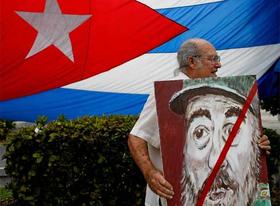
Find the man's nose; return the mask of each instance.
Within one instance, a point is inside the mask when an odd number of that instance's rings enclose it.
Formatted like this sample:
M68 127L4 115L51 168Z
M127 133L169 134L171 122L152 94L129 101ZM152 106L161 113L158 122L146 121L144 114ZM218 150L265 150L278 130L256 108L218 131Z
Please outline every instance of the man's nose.
M214 66L216 69L221 68L222 65L220 61L216 61L214 64Z
M208 160L208 167L211 169L213 169L220 155L224 145L225 144L221 144L217 141L213 141L212 148L211 148ZM221 167L222 168L227 166L227 160L225 159L222 164Z

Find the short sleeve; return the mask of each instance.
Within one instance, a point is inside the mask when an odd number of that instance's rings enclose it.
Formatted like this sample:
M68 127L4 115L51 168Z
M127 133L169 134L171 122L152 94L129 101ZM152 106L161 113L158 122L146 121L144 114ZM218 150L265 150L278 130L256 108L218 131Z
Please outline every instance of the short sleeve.
M147 100L141 113L138 120L137 121L132 130L130 133L134 135L143 139L156 148L159 148L160 146L159 130L158 125L158 121L154 93L151 93Z

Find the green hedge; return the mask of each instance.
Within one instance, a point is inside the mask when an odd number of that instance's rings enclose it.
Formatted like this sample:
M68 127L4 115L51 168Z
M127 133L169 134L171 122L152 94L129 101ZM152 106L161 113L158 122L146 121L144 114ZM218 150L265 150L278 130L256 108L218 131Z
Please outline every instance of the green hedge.
M6 158L7 164L5 169L7 174L12 177L12 181L8 188L12 190L13 194L19 205L62 206L72 205L77 206L81 205L108 206L112 205L133 206L144 205L145 186L145 182L139 170L132 160L127 147L127 135L136 121L136 117L128 116L112 116L108 117L86 117L70 121L66 120L62 117L56 121L52 122L45 125L46 119L42 118L37 121L37 127L30 127L10 132L8 136ZM272 150L268 160L269 179L272 198L272 205L280 205L280 162L279 157L280 135L274 131L266 128L264 131L271 141Z
M0 118L0 143L4 142L6 139L6 137L11 130L15 128L15 126L11 121L1 120Z
M271 153L268 158L268 169L269 181L271 193L272 204L273 206L280 205L280 149L279 151L280 143L280 135L275 132L274 130L268 129L264 129L264 133L269 137L271 148Z
M5 170L8 175L12 177L12 183L8 186L13 192L14 197L20 205L60 206L73 205L78 206L80 205L109 206L123 205L121 206L143 205L143 197L145 193L145 182L139 170L134 163L129 154L127 144L127 138L128 134L135 122L136 118L128 116L113 116L111 117L86 117L72 121L68 121L61 118L58 120L50 123L46 126L39 121L37 128L33 127L24 128L10 134L5 155L7 164Z
M11 191L6 189L6 188L0 186L0 205L3 206L7 205L11 202L13 201L12 193Z

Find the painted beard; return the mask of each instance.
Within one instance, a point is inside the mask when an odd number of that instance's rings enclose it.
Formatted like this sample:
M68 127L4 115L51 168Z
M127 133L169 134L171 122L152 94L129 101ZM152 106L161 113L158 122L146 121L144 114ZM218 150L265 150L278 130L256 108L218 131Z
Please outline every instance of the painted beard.
M227 203L232 203L231 205L235 205L236 206L236 200L239 198L235 195L238 194L238 190L239 186L237 182L231 179L227 172L224 170L220 170L215 179L214 183L213 183L211 188L207 195L207 196L204 202L204 205L222 206L227 206L230 204ZM181 201L183 206L188 206L191 202L193 206L193 204L196 203L200 193L203 187L199 190L195 189L195 185L190 176L191 175L186 175L186 177L182 183L184 184L184 189L181 196ZM206 181L206 179L204 183L203 185L205 185Z
M224 169L220 169L219 173L217 175L211 188L206 197L205 202L206 205L224 206L231 205L237 205L237 200L240 199L238 193L239 195L239 184L229 176L228 172ZM200 194L202 190L200 190L198 194ZM207 184L206 183L205 181L203 185Z
M257 195L257 186L258 166L258 158L252 158L246 175L245 181L241 185L236 182L229 174L226 169L220 169L210 190L204 202L204 205L215 206L250 206L254 201ZM191 176L184 165L183 168L183 177L181 181L182 190L181 195L181 205L184 206L195 205L201 192L202 188L196 189L194 182L195 181Z

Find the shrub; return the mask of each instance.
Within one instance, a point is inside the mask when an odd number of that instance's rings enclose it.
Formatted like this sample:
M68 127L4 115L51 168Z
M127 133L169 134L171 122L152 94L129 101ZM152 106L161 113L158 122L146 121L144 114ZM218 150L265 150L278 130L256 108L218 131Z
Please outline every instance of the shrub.
M7 206L12 202L13 202L12 194L11 191L6 189L7 188L1 187L0 188L0 205L2 206L6 206L7 204Z
M135 122L136 118L129 116L113 116L109 117L86 117L70 121L63 118L45 125L41 121L37 121L37 127L33 127L23 128L10 134L5 156L7 165L5 169L7 174L13 178L8 187L13 191L14 197L20 205L35 205L46 206L73 205L77 206L82 205L106 206L115 205L129 206L134 205L143 205L143 196L145 193L145 182L139 170L132 160L127 147L127 138L128 134Z
M15 126L11 121L3 120L0 119L0 143L5 141L6 139L7 134L11 131L10 130L14 128Z
M271 153L268 158L268 168L269 182L270 186L271 194L272 205L280 205L280 158L279 160L280 154L279 148L280 144L280 135L276 133L276 131L269 129L264 129L264 133L269 137L271 148Z

